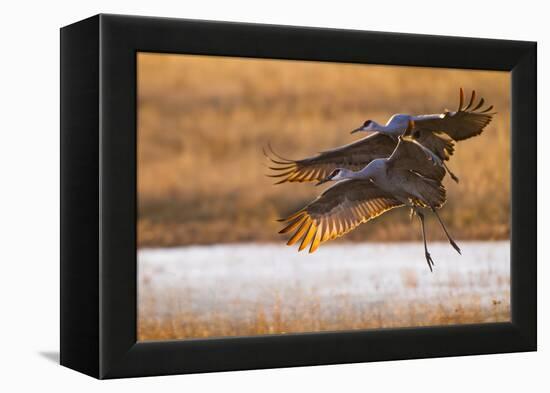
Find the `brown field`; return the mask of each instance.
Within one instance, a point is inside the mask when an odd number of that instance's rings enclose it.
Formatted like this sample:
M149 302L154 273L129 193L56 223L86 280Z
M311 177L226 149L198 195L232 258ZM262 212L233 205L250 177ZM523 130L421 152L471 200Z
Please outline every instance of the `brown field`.
M398 304L387 302L371 305L353 305L346 296L339 300L341 306L327 312L322 309L315 297L308 297L301 293L294 293L295 299L300 299L300 303L293 306L293 310L286 312L281 311L282 306L278 298L270 308L259 305L243 319L239 320L229 313L221 312L213 314L180 309L185 299L178 297L173 299L171 304L177 312L164 318L152 317L149 309L144 305L138 325L138 340L167 340L191 338L221 337L332 331L431 326L499 322L510 322L509 292L503 301L496 300L488 307L481 305L481 296L474 295L457 299L446 299L447 301L437 304L430 302L405 302ZM154 310L154 299L149 299L152 303L149 307Z
M254 241L282 241L275 219L300 208L317 195L320 190L308 184L272 186L273 180L264 176L268 172L261 148L269 142L283 155L298 159L355 140L348 132L369 118L384 123L392 113L432 113L457 107L459 86L468 91L475 88L499 113L481 136L459 143L449 166L461 179L458 185L446 178L449 200L440 213L457 239L509 239L510 189L510 82L508 73L498 72L377 66L153 54L138 54L138 174L139 208L138 236L139 246L150 247ZM420 234L415 225L413 231L406 209L397 209L362 227L336 242L364 240L389 241L420 240ZM433 224L428 222L429 238L444 239L441 231L429 231Z

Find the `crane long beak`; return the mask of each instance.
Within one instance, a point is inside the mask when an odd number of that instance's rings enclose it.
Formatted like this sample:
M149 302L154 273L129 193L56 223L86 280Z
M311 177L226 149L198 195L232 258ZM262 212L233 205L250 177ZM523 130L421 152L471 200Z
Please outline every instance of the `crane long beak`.
M327 182L331 180L332 179L328 177L327 178L320 180L317 184L316 182L315 186L318 186Z
M353 133L359 132L363 130L363 127L358 127L360 128L355 129L350 132L350 134L355 134Z

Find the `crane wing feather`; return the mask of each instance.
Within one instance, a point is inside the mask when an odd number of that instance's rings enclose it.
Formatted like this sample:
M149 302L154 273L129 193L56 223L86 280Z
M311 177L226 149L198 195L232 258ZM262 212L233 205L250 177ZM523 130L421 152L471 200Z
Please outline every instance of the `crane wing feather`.
M436 154L440 159L444 160L448 160L454 153L455 148L454 147L455 142L447 134L428 131L422 130L418 130L418 137L415 138L419 143L428 149Z
M395 171L401 170L409 172L411 171L417 173L426 178L441 182L445 175L445 170L436 154L418 142L413 140L400 138L398 145L388 160L388 169Z
M340 237L364 223L380 215L389 210L403 205L402 203L386 192L377 187L371 181L354 179L341 181L329 188L302 209L290 216L279 221L284 222L288 225L279 232L288 233L296 230L287 243L292 246L301 238L303 238L299 248L299 252L310 245L309 253L315 252L322 243Z
M456 112L446 111L442 114L428 115L421 115L413 117L416 127L423 130L435 132L443 132L450 136L453 140L458 141L464 140L481 134L485 128L491 121L496 112L491 112L493 108L492 105L484 109L485 102L485 98L480 98L477 104L475 104L476 96L475 91L472 91L471 97L467 105L463 108L464 98L464 94L462 89L460 89L459 106Z
M269 154L264 150L265 155L274 165L269 167L274 173L267 176L283 178L275 184L289 182L305 182L318 181L324 179L336 168L344 168L354 170L360 170L373 160L379 158L388 157L395 148L396 144L395 140L389 136L379 133L374 133L366 137L352 143L329 150L321 152L315 156L299 160L284 160L271 149Z

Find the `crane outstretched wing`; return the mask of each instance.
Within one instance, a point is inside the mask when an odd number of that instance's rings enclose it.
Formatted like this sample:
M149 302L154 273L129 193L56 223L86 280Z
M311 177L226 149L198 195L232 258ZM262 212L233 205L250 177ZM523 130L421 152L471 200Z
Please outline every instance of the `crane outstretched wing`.
M363 168L374 159L387 157L394 151L396 144L396 140L389 136L379 133L374 133L359 140L343 146L321 152L315 156L298 160L294 160L286 159L278 155L270 149L271 155L266 152L266 155L275 166L268 167L276 173L267 176L283 179L274 184L279 184L287 182L303 182L318 181L324 179L336 168L345 168L353 170L358 170Z
M449 160L450 156L454 155L454 141L448 136L444 133L435 133L431 131L418 130L418 136L415 138L419 143L433 152L442 160Z
M302 239L299 249L300 252L310 244L309 253L314 252L320 244L344 235L358 226L376 217L393 208L400 207L402 203L389 194L375 186L371 181L354 179L341 181L326 190L314 200L302 209L281 221L288 225L278 233L285 234L291 232L293 233L286 245L290 246Z
M441 182L446 172L440 159L432 152L414 140L408 140L408 136L400 139L394 152L387 162L387 173L390 178L396 177L396 181L401 183L407 191L409 195L409 199L414 205L423 207L440 208L446 201L446 190Z
M442 114L426 115L421 115L413 117L417 128L428 131L437 132L443 132L450 136L454 141L459 141L473 137L481 134L485 127L491 122L492 118L496 112L492 112L493 106L483 108L485 101L482 97L476 104L476 94L475 89L472 93L468 104L464 106L464 93L461 87L460 92L459 106L456 112L446 111Z
M401 170L412 171L421 175L426 178L441 182L446 174L445 170L439 157L430 150L418 142L407 137L408 138L399 138L399 141L394 151L388 159L387 165L390 170Z

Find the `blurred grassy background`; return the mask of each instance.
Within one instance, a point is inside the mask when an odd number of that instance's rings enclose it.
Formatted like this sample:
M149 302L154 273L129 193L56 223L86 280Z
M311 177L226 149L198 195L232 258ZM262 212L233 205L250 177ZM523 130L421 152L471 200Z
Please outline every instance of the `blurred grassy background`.
M454 110L458 104L458 88L474 89L499 112L481 136L459 143L449 166L461 179L458 185L446 177L449 200L440 213L456 239L509 239L510 189L510 78L507 72L381 66L139 53L138 62L138 247L149 247L257 241L283 241L276 219L302 207L322 191L310 184L288 184L273 186L273 179L265 177L267 170L262 148L270 141L278 152L291 158L300 158L358 139L348 132L369 118L384 123L392 113L437 113L446 108ZM421 240L417 221L410 222L407 209L397 209L361 227L337 241L364 240L389 241ZM443 239L444 235L432 217L427 226L429 239Z

